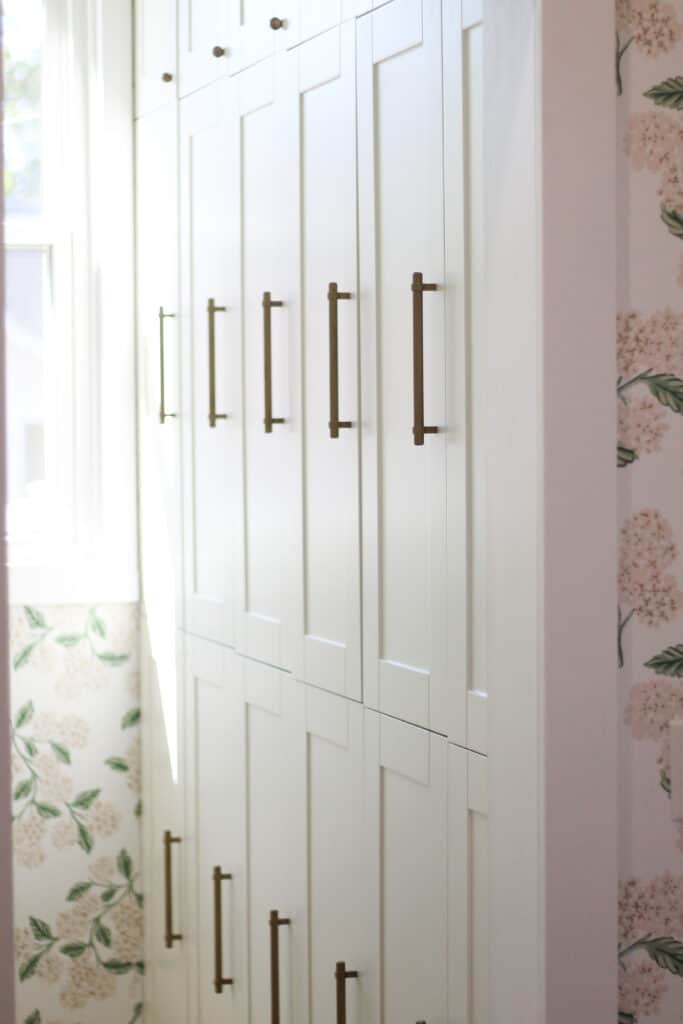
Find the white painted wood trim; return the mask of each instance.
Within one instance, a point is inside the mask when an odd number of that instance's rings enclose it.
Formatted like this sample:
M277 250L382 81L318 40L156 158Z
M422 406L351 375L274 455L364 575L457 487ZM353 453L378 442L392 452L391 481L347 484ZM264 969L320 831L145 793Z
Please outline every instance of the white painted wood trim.
M487 291L491 351L492 439L490 506L490 755L491 1020L523 1020L527 1024L593 1024L616 1019L617 983L617 723L615 633L616 583L616 484L614 384L614 82L609 54L614 32L612 11L583 0L569 9L559 0L489 0L486 12L486 208L488 220ZM567 60L567 54L581 50L581 62Z

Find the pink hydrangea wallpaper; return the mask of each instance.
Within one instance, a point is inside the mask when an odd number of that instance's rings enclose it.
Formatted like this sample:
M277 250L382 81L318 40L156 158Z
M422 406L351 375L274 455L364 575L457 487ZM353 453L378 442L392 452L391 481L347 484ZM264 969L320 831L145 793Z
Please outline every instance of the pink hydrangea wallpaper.
M10 615L10 652L12 664L12 722L13 831L15 871L15 936L18 1024L137 1024L142 1018L142 948L143 902L140 873L139 817L141 813L137 605L114 605L103 607L14 607Z
M616 653L620 665L622 709L621 778L621 860L618 1024L680 1024L683 1020L683 824L671 820L670 722L683 716L683 0L617 0L616 85L618 96L618 226L619 282L617 336L618 460L621 514L619 592Z

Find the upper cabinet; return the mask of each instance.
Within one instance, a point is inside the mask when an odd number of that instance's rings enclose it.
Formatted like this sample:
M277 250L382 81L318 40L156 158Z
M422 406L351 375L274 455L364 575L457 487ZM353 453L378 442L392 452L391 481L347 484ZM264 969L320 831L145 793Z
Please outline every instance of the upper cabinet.
M135 98L136 116L140 117L177 98L177 17L176 0L135 0Z

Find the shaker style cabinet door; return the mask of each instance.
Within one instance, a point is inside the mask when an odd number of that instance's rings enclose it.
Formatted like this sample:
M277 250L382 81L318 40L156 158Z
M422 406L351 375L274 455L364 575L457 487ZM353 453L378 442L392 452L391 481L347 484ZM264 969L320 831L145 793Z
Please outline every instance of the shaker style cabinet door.
M140 464L140 553L142 584L154 655L163 650L172 665L176 629L183 624L182 591L182 531L180 473L180 326L178 250L178 137L176 104L170 104L136 121L137 228L136 241L138 364L139 393L138 448Z
M365 938L367 910L363 887L364 883L364 712L361 705L311 687L305 687L307 757L308 913L309 927L308 968L311 998L310 1021L340 1021L344 1024L360 1024L370 1019L365 1016L371 961L367 959Z
M365 890L364 897L372 918L366 932L368 948L366 959L372 966L363 996L367 999L366 1020L381 1024L447 1021L448 960L447 935L448 744L444 738L398 720L365 710L365 798L367 808Z
M459 627L464 606L449 607L446 492L448 424L446 400L447 342L446 299L449 286L445 267L441 10L440 0L393 0L358 21L358 137L361 303L363 440L364 698L369 707L445 734L448 729L448 691L457 667L449 663L448 632ZM464 651L456 650L452 658L464 658Z
M186 809L183 841L187 868L186 895L186 941L190 963L189 1019L198 1024L222 1024L226 1019L238 1024L247 1024L248 982L246 951L247 876L244 804L245 779L242 680L238 659L230 649L190 636L187 641L184 722L185 739Z
M174 102L177 95L177 0L136 0L134 5L135 15L134 27L135 63L135 94L136 116L140 117L165 104Z
M356 166L355 25L349 23L301 46L295 53L299 73L293 80L295 110L299 111L299 148L301 195L301 323L303 367L303 572L304 602L302 679L312 684L359 700L361 695L360 526L360 432L356 202Z
M262 60L286 49L297 42L298 8L299 0L247 0L234 3L231 9L230 38L228 63L229 73L234 74Z
M274 666L291 671L300 662L295 650L301 636L301 488L300 483L301 441L298 246L297 241L298 210L296 148L288 80L296 65L288 58L264 62L220 83L222 119L228 127L230 168L223 168L223 180L236 183L229 188L231 204L229 235L234 255L232 265L237 268L231 280L238 294L243 361L240 420L242 435L240 470L230 484L239 508L235 536L239 557L234 575L237 589L237 651Z
M237 12L242 5L240 0L179 0L178 38L180 82L180 95L185 96L227 74L231 42L231 30L237 17Z
M231 221L231 204L227 201L238 184L230 177L234 165L228 150L228 134L220 117L217 86L212 86L183 100L180 105L181 141L181 201L183 384L183 464L185 577L184 581L186 630L193 634L227 644L234 643L233 589L236 572L233 550L235 531L234 503L240 451L240 432L237 414L240 385L239 300L239 271L233 264L233 238L239 226Z
M174 1024L187 1024L187 980L188 950L186 929L188 925L186 892L182 877L187 847L184 843L183 798L183 773L180 726L183 719L183 634L177 633L177 647L175 642L162 653L155 651L144 618L141 630L141 651L142 809L141 825L142 831L144 886L145 1007L149 1018Z
M297 23L296 42L301 43L345 22L352 22L354 18L372 9L373 4L372 0L298 0L299 5Z

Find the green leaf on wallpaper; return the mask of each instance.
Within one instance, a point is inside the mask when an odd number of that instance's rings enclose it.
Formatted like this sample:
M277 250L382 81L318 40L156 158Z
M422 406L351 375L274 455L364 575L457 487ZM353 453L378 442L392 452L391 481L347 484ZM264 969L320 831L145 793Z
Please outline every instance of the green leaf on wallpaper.
M20 729L32 719L34 712L34 705L32 701L29 701L20 708L16 714L14 724L16 729Z
M661 82L645 92L644 96L652 100L657 105L678 110L683 109L683 76L674 76Z
M80 810L88 810L99 796L101 791L99 788L80 792L71 803L72 808Z
M661 218L664 223L672 234L676 237L683 238L683 216L675 210L668 210L662 204L661 211Z
M83 639L83 634L63 634L54 638L56 643L64 647L69 648L74 647L80 643Z
M137 971L140 975L145 975L145 966L144 961L135 961L135 967Z
M128 1024L137 1024L137 1022L141 1020L142 1016L143 1004L141 1003L137 1003L134 1008L133 1015L130 1020Z
M36 1010L25 1019L24 1024L41 1024L42 1020L41 1014L39 1010Z
M114 960L105 961L101 964L104 968L112 973L120 975L129 973L134 967L134 963Z
M112 666L119 666L125 664L129 659L129 654L117 654L110 652L96 652L99 660Z
M618 1020L618 1024L637 1024L637 1019L634 1014L627 1012L623 1011L619 1011Z
M112 756L105 761L106 764L115 771L122 773L129 772L129 765L125 760L119 757Z
M137 799L134 809L134 816L140 818L142 815L142 799Z
M672 789L671 779L663 769L660 773L660 785L661 787L669 797L671 797Z
M29 606L24 606L24 610L29 626L32 628L48 629L47 623L42 613L36 608Z
M51 740L50 746L57 759L64 764L71 765L71 757L67 748L61 744Z
M683 678L683 644L678 644L667 648L659 654L655 656L645 663L645 667L653 669L657 674L667 676L679 678Z
M40 637L27 645L13 660L12 664L14 669L17 670L21 668L29 662L32 653L35 647L39 644L42 637Z
M618 468L622 468L626 466L630 465L638 459L637 452L622 445L618 445L617 454L617 462Z
M28 737L20 737L23 745L28 755L34 758L38 752L37 746L34 740Z
M94 847L94 840L92 835L88 829L80 822L78 825L78 844L87 854L91 853Z
M58 808L51 804L40 802L35 802L34 805L35 809L39 816L45 819L49 819L56 818L61 816L61 812Z
M38 941L53 941L55 938L48 923L42 920L32 916L29 919L30 928L34 938Z
M665 969L676 976L683 976L683 942L671 937L660 937L643 942L643 946L652 959L660 968Z
M662 404L678 414L683 414L683 380L671 374L656 374L643 378L653 396Z
M33 956L20 967L19 972L19 978L22 983L34 975L38 967L43 953L38 953Z
M18 801L24 799L30 795L33 787L33 783L31 778L27 778L20 781L16 786L13 793L13 800Z
M81 882L75 884L70 890L67 896L67 902L73 902L79 899L93 888L93 883L89 882Z
M133 861L126 849L122 849L119 854L117 860L117 867L120 874L129 881L131 880L133 873Z
M121 729L124 730L140 723L141 717L141 712L138 707L127 712L123 717L121 723Z
M95 609L91 609L89 616L89 624L92 631L101 638L106 637L106 627L104 622L98 615Z
M101 920L96 919L94 923L94 934L97 941L106 947L111 949L112 939L111 932Z
M85 943L70 943L60 947L60 953L73 959L81 957L89 947L89 945Z
M144 895L140 893L134 893L135 899L138 906L141 910L144 906Z
M104 891L101 895L101 900L106 903L111 902L116 896L118 892L118 887L112 886Z

